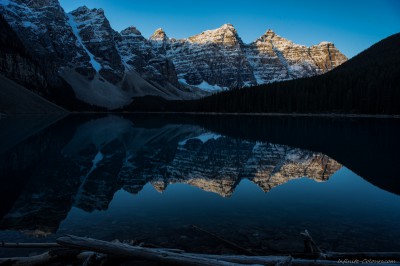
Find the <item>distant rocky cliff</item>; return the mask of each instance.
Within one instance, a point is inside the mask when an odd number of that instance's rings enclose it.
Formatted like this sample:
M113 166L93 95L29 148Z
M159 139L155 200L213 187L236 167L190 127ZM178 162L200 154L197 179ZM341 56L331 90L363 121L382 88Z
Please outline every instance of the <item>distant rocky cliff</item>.
M49 102L45 101L43 97L54 103L65 106L77 106L82 103L77 100L72 90L64 80L60 79L49 78L49 72L41 62L43 58L39 58L35 56L28 50L14 31L0 13L0 77L2 80L0 106L0 113L30 113L60 111L52 104L48 105ZM13 85L14 81L22 86ZM57 79L57 83L50 83ZM30 93L26 89L35 92Z
M332 43L324 42L311 47L296 44L277 35L270 29L262 36L250 44L244 44L232 24L226 24L217 29L205 31L200 34L181 40L170 39L162 29L158 29L150 38L156 51L164 54L174 62L181 83L195 86L207 90L219 90L267 83L322 74L334 68L347 60Z
M25 47L40 65L44 77L43 81L54 87L64 87L65 80L72 88L77 98L89 104L115 110L132 103L134 97L149 96L159 96L168 100L193 99L208 95L212 92L235 88L316 75L329 71L348 59L338 51L332 43L324 42L311 47L298 45L279 36L270 30L254 42L249 44L244 44L232 24L226 24L217 29L205 31L200 34L184 39L178 40L168 37L162 29L158 29L149 39L144 38L138 29L132 26L120 32L113 30L103 10L81 7L67 14L57 0L30 1L26 0L0 0L0 13L22 41ZM19 80L24 78L15 74L14 79ZM40 79L39 73L33 80ZM16 63L7 62L11 65Z
M261 84L284 80L311 76L324 73L338 66L348 59L335 47L333 43L327 42L321 42L320 44L309 47L303 45L299 45L292 42L275 34L272 30L268 30L266 33L245 48L245 52L254 70L254 75L257 81L257 84Z
M24 46L12 29L0 14L0 73L11 79L16 80L21 84L37 92L40 92L38 88L47 86L44 74L30 54L27 53Z

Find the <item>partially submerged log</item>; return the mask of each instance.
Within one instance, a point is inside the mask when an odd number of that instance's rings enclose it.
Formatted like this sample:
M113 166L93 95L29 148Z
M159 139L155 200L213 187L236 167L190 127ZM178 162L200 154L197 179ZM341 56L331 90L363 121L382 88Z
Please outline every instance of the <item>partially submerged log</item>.
M199 256L195 256L184 253L178 253L157 249L153 249L127 245L118 243L112 243L94 239L71 236L65 236L57 239L57 243L63 246L83 250L87 250L121 257L132 258L141 258L149 260L180 265L207 266L235 266L240 264Z
M63 246L85 250L90 250L95 252L107 254L119 257L131 258L133 259L138 258L179 265L194 265L198 266L209 265L274 265L288 260L288 256L250 256L228 255L214 255L187 253L176 253L161 249L156 249L137 247L116 243L111 243L104 241L86 238L71 236L66 236L58 239L56 242ZM347 253L327 253L324 260L291 259L290 264L294 266L313 265L341 265L345 263L345 259L349 260L350 258L339 257ZM396 262L392 262L391 265L400 265L400 253L349 253L354 255L359 254L363 254L371 261L348 261L353 265L361 265L366 266L371 265L382 265L377 261L373 260L377 258L384 259L384 255L389 255L396 259Z

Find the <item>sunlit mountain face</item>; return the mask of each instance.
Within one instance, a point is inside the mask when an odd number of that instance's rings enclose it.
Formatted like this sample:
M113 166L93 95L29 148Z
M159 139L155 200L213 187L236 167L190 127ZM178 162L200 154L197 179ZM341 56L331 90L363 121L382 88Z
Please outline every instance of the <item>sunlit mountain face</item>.
M381 121L370 122L328 119L272 118L177 116L136 115L132 116L86 116L78 115L68 117L30 136L25 136L12 147L5 146L0 157L1 182L8 185L2 196L0 236L23 239L41 236L50 240L64 233L91 236L109 240L129 238L145 234L155 242L161 241L156 235L174 239L192 224L199 224L211 230L220 230L221 224L232 223L231 229L254 230L266 227L275 229L288 237L304 227L315 228L317 235L322 232L321 223L331 224L330 233L339 235L357 223L363 224L349 241L361 241L372 224L378 222L388 229L393 228L392 219L400 213L396 207L399 197L382 189L398 193L398 181L395 177L393 153L397 144L390 145L399 129L399 125L388 120L383 125ZM377 157L365 157L362 150L356 149L349 143L353 141L358 145L379 131L380 136L371 147ZM374 201L376 195L389 199L384 208ZM380 173L372 170L376 166L364 163L373 160L382 167ZM253 123L264 126L243 131L243 127L249 129ZM390 215L390 219L381 219L379 215ZM370 217L381 207L374 220ZM316 212L320 221L314 220ZM262 119L255 123L251 119ZM367 170L371 174L362 176ZM370 130L364 131L367 124ZM181 247L178 240L175 245ZM360 170L362 164L366 169Z
M26 49L34 58L40 58L36 64L30 60L23 60L15 55L11 56L7 53L0 56L5 62L0 69L8 77L28 87L32 87L42 95L50 94L72 110L76 110L77 106L72 103L79 101L102 108L113 110L123 108L134 102L132 97L156 96L168 100L183 100L198 99L219 91L308 77L326 73L347 61L347 57L343 54L330 42L319 42L309 47L295 43L276 34L270 30L266 32L268 25L260 33L259 38L248 44L244 43L232 24L225 24L216 29L205 30L196 35L182 39L169 38L163 30L159 29L147 40L136 27L131 26L119 32L114 29L102 8L91 9L83 5L67 14L57 0L47 1L33 1L8 0L0 2L0 22L8 31L3 30L5 35L18 39L22 50ZM76 98L66 103L62 98L73 91Z

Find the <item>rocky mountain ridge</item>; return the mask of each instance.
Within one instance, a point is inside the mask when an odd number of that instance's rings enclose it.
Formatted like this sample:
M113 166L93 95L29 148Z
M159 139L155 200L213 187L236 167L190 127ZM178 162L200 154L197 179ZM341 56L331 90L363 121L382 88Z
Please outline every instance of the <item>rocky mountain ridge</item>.
M322 74L345 62L347 58L330 42L325 42L309 47L296 44L276 34L270 30L250 44L243 43L236 30L232 24L224 24L219 29L205 31L200 34L184 39L178 40L168 37L162 29L158 29L150 38L159 52L164 54L173 61L177 70L179 80L183 83L209 90L217 90L264 84L274 82Z
M102 9L90 9L84 6L66 14L57 0L28 1L24 0L0 0L0 12L4 18L21 40L27 50L33 57L38 59L41 68L45 70L46 81L55 87L66 81L72 88L77 98L91 105L100 106L109 109L120 108L131 103L134 97L139 97L147 95L158 96L168 99L188 99L197 98L205 94L200 91L181 87L175 78L175 86L168 81L168 77L174 76L173 65L163 58L152 62L146 62L151 67L146 78L141 77L141 68L125 66L120 54L122 36L112 29ZM142 51L136 51L132 53L140 55Z
M120 108L132 103L133 97L149 96L159 96L168 100L193 99L208 95L211 92L321 74L343 63L347 58L337 50L332 43L323 43L310 47L297 45L269 31L251 44L244 44L232 24L225 24L218 29L205 31L200 34L184 39L178 40L171 38L160 28L148 39L142 36L139 30L132 26L120 32L113 30L102 9L90 9L84 6L66 14L57 0L30 1L26 0L0 0L0 12L16 33L30 53L39 60L45 71L46 81L50 84L56 86L65 80L72 88L77 98L89 104L112 109Z

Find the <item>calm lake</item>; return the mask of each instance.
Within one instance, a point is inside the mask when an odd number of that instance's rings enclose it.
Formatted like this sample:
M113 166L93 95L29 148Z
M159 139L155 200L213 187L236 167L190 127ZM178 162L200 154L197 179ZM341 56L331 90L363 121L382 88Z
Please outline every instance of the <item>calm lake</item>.
M62 119L51 117L9 117L0 119L0 242L53 242L57 237L67 234L91 237L106 240L116 240L182 249L194 252L221 253L244 253L228 246L209 233L212 233L261 255L303 251L303 239L299 233L307 229L321 248L332 251L400 251L400 245L400 145L400 119L339 118L197 115L133 115L112 114L108 115L71 115ZM0 256L32 254L41 250L0 250Z

